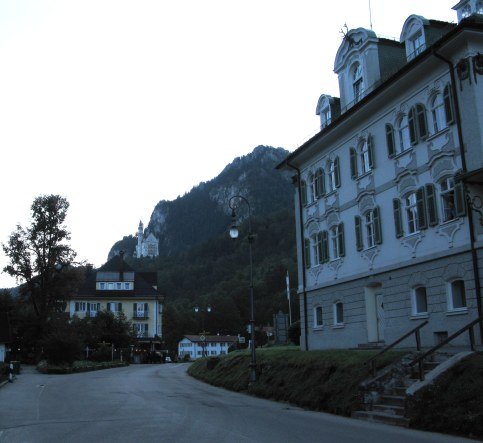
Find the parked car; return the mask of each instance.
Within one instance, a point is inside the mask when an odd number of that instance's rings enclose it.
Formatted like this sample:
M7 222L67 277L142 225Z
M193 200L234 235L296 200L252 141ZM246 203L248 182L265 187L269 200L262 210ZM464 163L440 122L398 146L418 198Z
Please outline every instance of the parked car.
M168 356L166 356L165 359L165 363L171 363L172 361L170 357Z

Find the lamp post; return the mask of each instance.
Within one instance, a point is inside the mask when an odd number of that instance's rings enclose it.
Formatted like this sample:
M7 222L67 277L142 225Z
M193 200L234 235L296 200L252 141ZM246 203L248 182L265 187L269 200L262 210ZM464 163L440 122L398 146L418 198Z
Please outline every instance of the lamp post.
M207 307L203 309L198 306L195 306L194 309L195 313L201 313L202 324L202 328L201 335L203 337L202 350L202 356L205 357L206 355L206 341L205 320L205 314L212 312L212 308L209 304Z
M229 206L232 211L232 222L229 231L230 237L234 239L238 238L239 232L237 221L236 210L238 205L235 204L235 201L246 203L248 210L248 236L247 238L249 246L250 276L250 321L251 343L251 362L249 366L249 382L256 382L257 378L256 367L255 336L254 302L253 291L253 270L252 249L252 245L254 238L251 228L251 208L248 200L244 197L240 195L234 195L229 200Z

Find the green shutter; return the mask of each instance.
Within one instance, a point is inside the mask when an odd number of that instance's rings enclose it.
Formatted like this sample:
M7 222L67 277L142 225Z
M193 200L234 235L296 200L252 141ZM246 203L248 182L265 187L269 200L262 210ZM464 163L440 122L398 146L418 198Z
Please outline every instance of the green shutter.
M355 149L354 148L350 148L350 163L351 177L352 179L356 179L358 175L357 168L357 153Z
M425 188L426 194L426 199L428 214L428 220L429 226L434 226L438 224L438 216L437 209L436 196L435 189L433 184L426 184Z
M363 248L362 230L362 226L361 217L359 216L355 216L355 229L356 243L356 247L357 251L361 251Z
M318 169L315 174L316 182L316 187L315 185L316 191L316 197L318 198L322 197L325 193L325 187L324 172L322 169Z
M427 122L426 115L426 111L425 107L421 104L417 104L416 107L417 121L418 131L418 135L420 139L425 139L428 135Z
M345 255L345 245L344 230L344 226L342 222L339 225L339 234L338 239L339 255L340 257L344 257Z
M391 158L395 156L395 150L394 131L393 126L389 124L386 124L385 129L386 127L386 141L387 145L388 157Z
M393 208L395 227L396 238L402 237L404 233L403 231L402 224L401 203L399 199L393 199Z
M122 312L122 303L118 303L118 312Z
M137 311L137 303L133 303L133 311L135 315Z
M107 311L110 311L110 307L111 303L109 302L107 302L107 308L106 306Z
M457 182L455 185L454 189L455 205L455 212L458 217L467 215L466 214L466 206L465 197L464 186L463 182Z
M376 206L373 211L374 222L375 230L375 243L377 244L381 244L382 242L382 231L381 226L380 207Z
M420 187L416 192L417 219L417 229L422 230L427 228L426 205L424 187Z
M75 311L79 311L79 303L77 302L75 302Z
M323 258L322 262L328 262L329 260L328 235L327 231L322 231L322 242Z
M335 186L336 188L340 187L341 183L340 174L340 166L339 157L336 157L334 160L335 178Z
M410 109L408 116L408 122L410 137L410 142L412 146L417 143L416 121L416 119L415 111L414 107Z
M306 182L302 180L300 183L300 191L301 195L302 205L305 206L307 205L307 189Z
M444 102L445 116L447 125L448 124L450 124L454 122L453 104L453 97L451 85L448 84L444 89L443 98Z
M367 140L368 148L368 152L369 166L371 170L375 168L375 164L374 145L373 136L369 134Z
M145 315L147 314L148 310L148 303L144 303L144 309Z
M310 254L310 240L306 238L305 240L304 238L304 248L305 266L306 268L310 268L311 267Z
M318 257L319 264L323 263L323 257L322 238L322 234L319 232L316 236L317 247Z

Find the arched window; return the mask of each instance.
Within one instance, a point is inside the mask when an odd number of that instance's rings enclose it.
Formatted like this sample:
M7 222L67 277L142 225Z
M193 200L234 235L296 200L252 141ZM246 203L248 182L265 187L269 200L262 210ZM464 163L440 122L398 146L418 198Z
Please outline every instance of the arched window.
M448 311L466 310L467 308L466 296L464 280L457 279L453 281L448 283Z
M333 311L334 325L343 325L344 323L343 303L339 301L334 303L333 307Z
M323 325L323 311L321 306L316 306L314 309L314 326L315 328L324 326Z
M364 91L364 86L362 66L360 63L355 63L352 68L351 73L351 77L353 88L353 95L354 103L357 103L363 97Z
M406 220L407 232L408 234L412 234L418 232L418 211L416 193L412 192L404 199L405 207Z
M417 315L422 315L427 314L428 310L427 297L426 289L423 285L412 289L412 314L416 316Z
M447 127L443 97L441 94L436 94L431 101L431 114L433 126L433 133L437 133Z
M336 190L340 185L340 178L339 159L340 158L336 157L332 160L329 160L327 164L328 170L328 181L329 187L328 192L331 192Z
M410 148L411 146L409 130L408 117L405 115L399 119L397 126L398 134L398 152L403 152Z
M341 224L333 226L330 230L330 236L332 248L332 259L337 259L343 257L345 254L344 236L343 223L339 223Z

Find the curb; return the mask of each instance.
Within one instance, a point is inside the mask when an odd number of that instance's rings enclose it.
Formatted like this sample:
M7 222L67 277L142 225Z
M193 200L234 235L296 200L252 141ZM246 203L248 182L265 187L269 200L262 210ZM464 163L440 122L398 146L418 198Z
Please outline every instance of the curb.
M5 384L9 383L9 380L8 379L2 382L0 382L0 388L2 388Z

